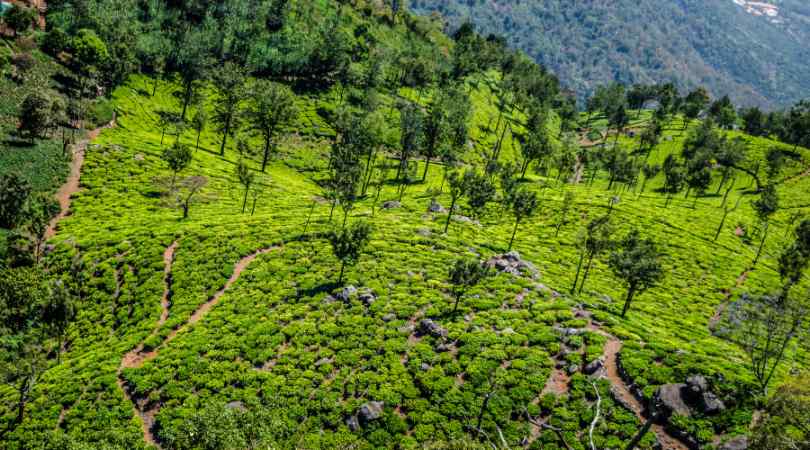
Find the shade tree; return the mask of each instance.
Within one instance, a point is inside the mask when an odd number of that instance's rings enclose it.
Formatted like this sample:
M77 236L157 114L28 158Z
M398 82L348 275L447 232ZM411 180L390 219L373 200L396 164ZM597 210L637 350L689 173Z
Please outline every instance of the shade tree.
M587 260L584 273L579 288L579 293L581 293L585 285L594 259L612 247L615 228L611 220L609 214L592 220L586 227L584 231L579 237L580 253L580 257L571 291L572 295L576 290L580 274L584 261Z
M23 215L25 205L31 193L32 188L29 183L16 172L11 171L0 176L0 228L12 229L19 224Z
M189 147L177 140L172 146L165 149L162 153L162 157L168 167L172 172L172 175L170 189L174 189L176 177L183 170L188 167L193 157L191 149Z
M515 219L515 223L510 240L508 249L511 250L518 228L521 221L532 216L535 212L538 205L537 194L524 188L516 190L511 199L510 206Z
M342 284L346 265L355 265L367 244L369 243L372 231L372 226L368 223L363 221L359 221L339 229L333 230L329 233L328 237L334 256L341 262L340 273L338 279L338 285Z
M242 209L242 213L244 213L246 208L247 198L250 188L254 181L254 175L247 164L243 159L240 159L235 167L235 173L237 180L245 189L244 194Z
M246 114L251 128L259 132L263 140L263 153L261 171L264 172L271 153L276 154L276 140L279 133L283 128L291 125L298 116L298 110L295 103L295 95L289 87L281 84L265 80L259 80L253 86L250 104L247 110Z
M449 270L449 279L455 299L452 314L456 313L461 299L468 289L476 285L483 279L488 276L489 270L487 266L476 259L469 258L456 260Z
M222 136L220 147L220 155L224 155L227 139L239 126L242 102L247 97L246 82L247 78L245 69L233 62L227 62L214 70L212 76L216 91L214 101L214 112L211 118L217 130Z
M762 191L758 199L753 202L753 206L759 220L762 225L762 238L752 265L756 265L760 257L766 240L768 235L768 231L770 223L770 219L777 210L779 206L779 198L775 186L769 183Z
M664 276L664 272L660 261L661 254L653 240L648 238L642 238L637 230L631 230L618 245L618 249L612 252L609 259L609 265L616 276L622 280L627 286L627 290L621 316L625 317L635 296L660 283Z

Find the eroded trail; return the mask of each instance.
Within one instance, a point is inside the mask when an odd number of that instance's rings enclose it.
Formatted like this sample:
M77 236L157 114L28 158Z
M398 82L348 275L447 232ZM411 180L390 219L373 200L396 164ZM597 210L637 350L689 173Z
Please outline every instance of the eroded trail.
M149 337L141 342L132 350L123 356L117 372L117 381L126 398L133 406L133 411L141 418L144 438L145 443L161 448L154 433L155 418L161 406L159 402L152 402L147 398L137 398L125 381L123 374L123 369L140 368L147 361L153 359L158 356L159 351L175 338L179 333L200 320L217 304L222 296L234 283L253 260L260 255L277 249L280 247L271 247L259 250L242 258L235 264L233 272L222 288L196 309L185 323L171 332L158 346L149 351L144 351L145 341L156 335L169 317L171 288L172 283L171 272L178 241L174 241L164 252L164 292L161 301L162 312L159 319Z
M55 196L60 206L60 211L50 222L45 232L45 240L49 239L54 236L58 222L69 214L71 200L71 196L79 190L81 171L84 160L86 150L90 142L99 136L101 131L115 126L115 117L111 122L103 126L90 131L87 136L72 146L72 159L70 165L70 171L67 179L63 185L59 188Z
M599 325L589 320L588 329L603 336L607 339L604 349L602 375L611 383L611 391L617 401L634 413L640 421L646 422L645 408L632 392L621 376L618 359L622 346L621 340L603 330ZM671 435L660 424L653 424L651 430L656 437L663 450L689 450L688 446L675 437Z

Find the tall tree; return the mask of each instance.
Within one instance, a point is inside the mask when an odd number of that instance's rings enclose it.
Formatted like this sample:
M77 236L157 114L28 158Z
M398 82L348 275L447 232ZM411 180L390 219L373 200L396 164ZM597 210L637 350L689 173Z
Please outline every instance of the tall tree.
M592 220L587 226L584 234L581 238L582 248L577 270L571 292L573 293L576 289L577 283L584 260L588 259L578 292L581 293L585 285L594 259L610 248L613 244L614 226L610 220L610 216L606 215Z
M239 182L245 189L243 202L242 209L242 213L244 213L246 208L247 198L251 186L254 180L254 175L244 160L240 159L236 166L235 171L237 178Z
M214 71L213 79L216 90L214 113L212 118L222 136L220 151L220 155L224 155L227 139L239 125L239 119L242 102L246 96L246 74L244 68L232 62L227 62Z
M195 151L199 150L199 146L201 134L205 129L209 120L207 112L202 104L199 104L195 113L192 119L192 126L195 131L197 135L196 138Z
M538 204L536 193L525 189L518 189L512 197L511 206L512 212L515 217L515 223L509 244L509 250L511 250L520 222L524 219L530 217L534 214Z
M192 152L188 147L177 140L172 146L165 149L162 154L163 160L165 161L172 173L170 189L174 189L176 177L178 173L185 169L190 163L193 157Z
M27 200L31 193L31 185L16 172L10 172L0 175L0 228L11 229L18 225L22 215Z
M423 144L424 132L425 115L417 104L410 102L404 102L400 109L400 127L401 131L400 144L399 166L397 170L396 179L399 180L402 176L407 175L407 171L410 157L419 152Z
M460 300L469 288L475 286L484 278L489 274L488 267L475 259L459 259L450 267L449 274L450 282L453 286L453 291L455 299L452 315L456 313Z
M333 253L341 263L338 285L342 284L346 265L354 265L359 258L363 250L370 240L372 229L371 225L366 222L361 221L346 227L343 227L339 230L333 230L329 235L329 241L332 247Z
M271 152L275 155L276 137L281 129L292 124L297 117L298 111L295 102L295 95L289 87L281 84L265 80L256 81L253 91L253 97L247 113L252 128L256 130L262 135L264 146L261 171L264 172Z
M621 242L617 251L612 252L609 260L609 264L615 275L623 280L628 287L624 305L620 316L624 318L636 294L642 293L660 282L664 275L663 269L660 262L660 253L654 241L647 238L641 238L637 230L632 230Z
M52 102L45 92L35 91L26 96L21 105L19 117L20 124L19 131L24 134L27 134L33 144L35 138L41 137L51 125Z
M755 258L752 264L755 266L760 258L768 233L771 216L777 211L779 204L779 198L775 186L769 183L760 194L760 198L755 201L753 205L761 224L763 225L762 238Z

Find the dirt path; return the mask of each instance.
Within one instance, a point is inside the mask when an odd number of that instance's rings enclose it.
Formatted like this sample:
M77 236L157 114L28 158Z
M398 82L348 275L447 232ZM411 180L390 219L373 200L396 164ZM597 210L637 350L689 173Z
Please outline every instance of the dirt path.
M174 330L155 348L148 352L143 352L146 339L140 343L132 350L123 356L117 372L117 383L126 398L133 406L133 412L141 418L144 441L161 449L153 430L156 416L161 406L159 402L151 402L146 398L136 398L126 385L123 375L123 370L130 368L141 368L146 361L156 358L159 351L175 338L179 333L200 320L217 304L222 296L233 284L252 261L259 256L281 247L271 247L259 250L242 258L235 264L233 273L221 289L199 307L194 312L184 324ZM170 315L171 272L178 241L174 241L164 252L164 291L161 301L162 313L149 338L156 335Z
M101 131L115 126L115 118L110 123L101 127L95 129L88 132L87 136L72 146L72 159L70 165L70 172L66 181L58 190L55 196L60 206L60 212L50 222L46 230L45 235L46 240L51 238L55 235L57 223L69 214L69 210L71 202L71 196L79 190L80 184L81 169L83 164L86 150L90 142L99 136Z
M709 320L708 327L710 331L714 331L717 326L721 321L724 313L728 306L733 292L733 288L729 288L724 291L724 300L716 307L715 312ZM752 269L746 268L736 280L736 288L742 287L749 275Z
M612 394L620 403L632 411L641 422L646 422L645 409L639 400L634 396L629 387L622 378L619 369L618 356L622 348L622 343L619 339L603 330L596 324L589 320L588 329L605 337L607 341L604 348L602 376L610 382ZM651 428L663 450L689 450L689 447L666 431L663 426L654 423Z

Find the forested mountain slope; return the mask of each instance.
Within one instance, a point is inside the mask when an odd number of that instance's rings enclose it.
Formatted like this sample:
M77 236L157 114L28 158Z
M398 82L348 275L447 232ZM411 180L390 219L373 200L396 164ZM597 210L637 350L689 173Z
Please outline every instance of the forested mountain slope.
M423 13L438 11L455 27L466 20L471 20L485 33L503 35L511 45L521 49L552 70L581 96L591 92L597 85L617 81L627 84L675 81L681 88L690 89L703 84L716 96L728 94L737 104L769 107L784 106L805 98L810 90L810 74L808 70L810 27L808 8L805 2L793 0L772 2L779 7L777 18L753 14L731 0L618 0L614 1L586 0L578 1L556 0L488 0L478 1L440 0L436 1L414 0L411 7Z

